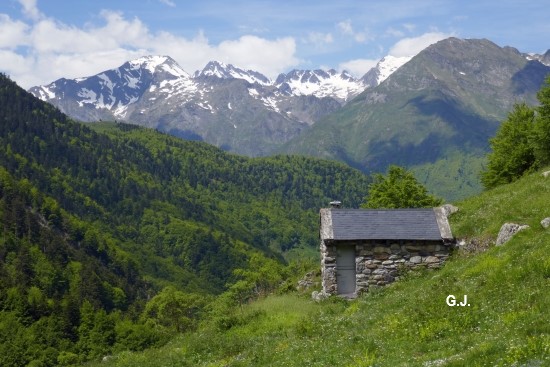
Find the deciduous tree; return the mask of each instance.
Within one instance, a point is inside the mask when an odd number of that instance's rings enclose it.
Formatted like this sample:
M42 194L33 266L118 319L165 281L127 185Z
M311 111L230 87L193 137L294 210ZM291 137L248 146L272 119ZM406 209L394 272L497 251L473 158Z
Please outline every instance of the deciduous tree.
M518 178L533 167L535 163L535 156L531 140L532 140L535 117L535 111L524 103L514 105L513 109L508 115L507 119L503 121L494 138L490 139L491 151L487 157L488 161L487 168L482 174L482 182L485 188L491 188L503 184L511 182Z
M420 183L416 179L413 174L402 167L393 165L389 167L387 175L377 174L374 176L374 180L369 186L369 191L361 207L374 209L383 208L389 209L398 208L410 208L433 207L441 205L442 200L428 193L427 189Z

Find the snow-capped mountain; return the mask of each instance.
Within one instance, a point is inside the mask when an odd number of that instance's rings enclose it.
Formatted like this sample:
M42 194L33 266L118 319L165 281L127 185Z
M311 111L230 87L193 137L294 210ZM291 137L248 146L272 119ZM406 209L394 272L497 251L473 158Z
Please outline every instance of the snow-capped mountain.
M88 77L73 79L60 79L48 85L33 87L29 91L43 100L53 104L72 117L81 121L120 120L154 128L187 138L203 140L236 152L252 155L267 154L272 148L285 142L313 124L322 117L335 111L348 101L395 70L403 60L388 59L379 63L375 82L367 83L364 78L358 79L345 72L317 70L294 70L273 80L258 72L211 60L202 70L195 72L192 76L185 71L170 56L145 56L125 63L119 67Z
M323 116L341 108L341 96L332 97L327 93L321 97L306 93L295 94L278 88L273 81L260 73L217 62L209 62L205 68L191 76L168 56L146 56L126 63L117 68L105 71L93 76L75 79L60 79L48 85L33 87L29 91L39 98L53 104L72 117L81 121L120 120L154 128L187 138L203 140L226 149L249 155L262 155L301 132Z
M199 79L204 79L204 77L215 77L223 79L242 79L252 84L256 83L265 86L272 85L272 81L261 73L250 70L244 70L229 64L216 61L211 61L200 71L196 71L192 77Z
M117 69L108 70L90 77L74 79L60 79L46 86L33 87L29 91L44 101L48 101L75 118L87 121L93 121L103 118L108 118L126 119L128 112L128 108L140 100L144 94L153 92L165 99L177 96L181 98L192 97L197 91L197 85L183 69L171 58L167 56L147 56L127 62Z
M364 75L361 79L365 88L377 86L387 79L389 76L402 66L412 59L412 56L397 57L389 55L387 55L378 62L377 65Z
M523 102L534 106L537 102L537 93L550 73L550 68L537 61L529 61L518 51L510 47L501 47L488 40L449 38L430 45L397 70L378 86L366 90L335 113L328 116L289 142L280 150L286 153L311 155L338 159L369 172L384 172L391 163L401 165L422 173L428 187L439 195L453 199L457 192L466 192L480 186L478 169L464 169L479 166L480 159L486 156L489 140L516 103ZM438 170L438 175L430 174Z
M544 55L537 54L532 53L523 55L529 60L534 60L538 61L547 66L550 66L550 49L549 50L548 49Z
M221 79L241 79L253 84L258 84L266 87L271 86L276 88L281 93L275 93L280 95L309 96L313 96L321 98L326 97L334 98L343 103L350 98L362 92L365 88L364 83L359 79L355 78L345 71L338 73L335 69L326 70L293 70L286 74L282 73L273 81L262 74L251 70L244 70L230 64L226 64L216 61L211 61L201 70L194 73L193 78L201 80L210 77L215 77Z
M482 119L494 120L496 111L507 111L510 102L532 95L541 82L539 76L546 72L549 52L543 55L527 55L506 47L501 49L485 41L451 39L423 51L411 59L387 56L359 80L345 72L317 70L293 70L272 80L258 72L215 61L209 63L201 70L189 75L169 56L148 56L127 62L119 67L86 78L60 79L46 86L33 87L29 90L38 97L53 104L72 117L83 121L118 120L154 128L188 139L202 140L231 151L252 156L306 149L308 154L340 158L343 151L338 147L321 148L336 141L351 145L344 152L355 152L359 140L355 129L338 132L339 139L330 138L339 128L341 121L364 122L364 116L384 116L394 122L413 118L424 110L419 108L404 116L399 115L403 109L390 105L400 98L391 98L409 88L426 94L429 101L439 98L442 91L441 83L451 81L444 102L449 103L448 99L461 98L455 106L466 109L461 116L473 116L480 113L478 101L485 101L482 106L494 106ZM434 70L426 70L424 63L432 63L444 69L440 78L434 78ZM364 136L371 140L370 124L366 124ZM470 60L483 60L487 70L478 70L481 64ZM387 126L383 125L379 131L385 131L379 136L386 136ZM499 87L490 96L484 91ZM513 80L509 78L507 72L515 71ZM467 110L473 100L476 108ZM380 112L371 114L374 105ZM492 59L499 59L500 63L492 64ZM523 70L516 70L517 65L523 65ZM392 158L396 150L389 149ZM360 118L354 118L358 112L362 114ZM360 167L367 160L356 163ZM382 118L377 124L387 123ZM419 124L419 130L427 127ZM425 107L428 112L433 106Z
M286 74L280 74L275 81L275 86L284 93L296 95L312 95L318 97L331 97L343 102L365 90L366 86L362 80L353 77L345 71L338 73L334 68L327 71L319 70L293 70Z

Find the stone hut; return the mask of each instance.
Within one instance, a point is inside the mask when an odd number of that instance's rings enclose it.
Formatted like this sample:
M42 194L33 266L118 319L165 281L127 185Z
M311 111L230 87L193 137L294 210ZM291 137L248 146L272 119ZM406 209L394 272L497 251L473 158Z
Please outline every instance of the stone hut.
M320 240L323 293L329 295L341 295L353 297L373 287L383 286L398 279L403 270L420 267L439 268L447 258L455 242L443 208L423 209L389 209L377 210L355 209L342 209L334 207L320 210Z

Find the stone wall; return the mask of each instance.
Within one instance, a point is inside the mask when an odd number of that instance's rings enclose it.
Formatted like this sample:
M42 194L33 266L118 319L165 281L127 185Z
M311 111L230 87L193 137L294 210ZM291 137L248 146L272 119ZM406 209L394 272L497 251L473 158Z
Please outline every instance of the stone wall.
M321 274L323 293L332 294L337 294L336 271L336 247L331 244L327 245L328 241L323 241L322 239L320 248L321 250Z
M339 243L345 245L355 245L356 273L356 295L367 291L372 287L380 287L399 279L400 274L407 270L423 267L428 268L439 268L449 256L452 246L441 241L339 241L323 240L321 244L321 260L323 293L330 294L337 294L336 267L336 247Z

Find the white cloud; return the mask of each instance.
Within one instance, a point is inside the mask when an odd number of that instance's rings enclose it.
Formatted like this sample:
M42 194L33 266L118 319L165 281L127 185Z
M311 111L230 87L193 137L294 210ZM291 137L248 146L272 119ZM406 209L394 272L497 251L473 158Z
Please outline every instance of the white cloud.
M429 32L417 37L408 38L404 38L399 41L389 50L388 54L394 56L398 57L407 56L413 56L417 54L421 51L428 46L453 35L439 32Z
M14 21L8 16L4 14L0 14L0 48L14 48L19 45L25 45L28 41L27 33L29 28L24 22L18 21Z
M273 77L286 70L290 67L299 63L299 61L294 55L296 51L296 44L294 38L288 37L272 40L268 40L255 36L248 35L241 37L237 40L224 41L214 48L215 52L218 56L216 59L237 65L244 68L259 71L271 77Z
M350 60L339 64L339 70L346 70L352 74L357 77L361 77L377 64L379 60L371 59L356 59Z
M102 11L100 15L105 23L98 25L88 25L84 27L75 27L41 16L34 17L31 22L12 21L8 16L0 14L0 54L2 58L1 70L9 75L24 88L40 84L45 84L62 77L72 78L92 75L120 65L124 62L143 55L151 54L170 55L189 73L202 68L208 61L218 60L233 64L241 68L254 69L272 78L301 62L296 57L296 41L290 37L280 38L272 40L249 35L212 45L201 31L193 38L179 37L167 32L151 32L138 18L128 19L118 12ZM21 0L25 12L40 14L33 0ZM24 53L14 53L20 47L26 48Z
M0 49L0 60L2 60L2 67L6 69L7 74L13 73L15 75L20 75L26 73L32 65L32 61L22 56L11 50Z
M19 3L22 5L23 9L23 14L29 18L33 20L37 20L43 17L43 15L39 10L37 6L37 0L19 0Z

